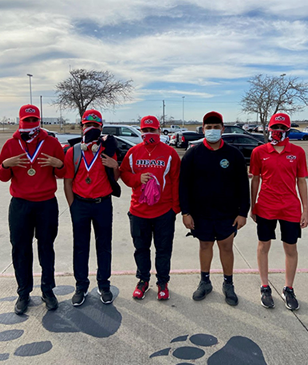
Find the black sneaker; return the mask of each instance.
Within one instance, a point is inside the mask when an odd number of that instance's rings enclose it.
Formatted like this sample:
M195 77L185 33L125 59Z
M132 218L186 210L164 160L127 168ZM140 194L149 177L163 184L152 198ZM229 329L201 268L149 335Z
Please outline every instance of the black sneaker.
M232 284L228 284L224 282L222 288L222 290L225 296L225 302L231 306L235 306L238 305L238 298L234 291L234 285Z
M44 301L48 310L56 310L58 307L58 301L52 290L51 291L45 292L42 293L42 298L41 296L42 301Z
M192 298L194 299L192 300L198 301L203 300L206 296L208 294L212 291L213 287L212 286L211 281L207 282L201 280L197 289L193 294Z
M271 309L275 307L274 301L271 294L272 292L270 286L265 287L261 286L261 305L266 308L269 309Z
M292 289L288 287L284 287L283 289L282 298L284 299L286 308L290 310L297 310L301 307L300 306L296 298L296 296L293 289Z
M76 291L73 297L72 298L72 302L73 306L81 306L84 302L86 298L87 294L88 296L88 291L85 292L84 290L76 290Z
M98 287L97 291L100 296L101 301L105 304L109 304L113 302L113 296L112 292L108 289L109 290L99 289Z
M25 313L27 311L30 299L28 294L28 296L22 297L18 297L18 298L15 304L14 310L17 315L21 315Z

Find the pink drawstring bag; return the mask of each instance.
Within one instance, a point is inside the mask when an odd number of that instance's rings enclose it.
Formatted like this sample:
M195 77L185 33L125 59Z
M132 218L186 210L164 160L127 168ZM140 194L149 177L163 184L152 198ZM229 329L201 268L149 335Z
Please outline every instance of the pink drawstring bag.
M147 183L142 185L141 191L142 191L141 195L139 199L139 203L145 203L151 206L155 204L159 201L161 193L161 188L159 182L156 177L152 174L152 178L148 180L148 182Z

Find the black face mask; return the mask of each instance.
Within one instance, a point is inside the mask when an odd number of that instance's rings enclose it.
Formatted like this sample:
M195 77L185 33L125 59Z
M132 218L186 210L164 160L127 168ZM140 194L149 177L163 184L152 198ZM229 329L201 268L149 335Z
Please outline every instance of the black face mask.
M86 131L84 141L86 144L96 140L100 137L101 132L100 129L94 128L92 129L90 129L87 133Z
M26 142L27 141L31 139L32 138L29 134L29 132L22 132L24 133L20 133L21 139Z

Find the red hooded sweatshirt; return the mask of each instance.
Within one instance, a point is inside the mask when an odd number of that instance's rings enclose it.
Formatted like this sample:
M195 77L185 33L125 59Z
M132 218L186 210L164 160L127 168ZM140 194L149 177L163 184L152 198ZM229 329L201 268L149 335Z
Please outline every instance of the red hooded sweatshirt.
M52 156L64 161L64 152L58 140L48 135L45 131L41 129L39 134L32 142L27 143L22 140L18 130L13 134L13 138L7 140L2 149L0 156L0 180L6 182L11 179L10 193L14 197L25 199L31 201L42 201L51 199L55 196L55 192L57 188L56 177L63 178L66 171L65 165L60 169L49 166L45 167L41 167L38 163L37 157L45 157L42 153ZM8 158L22 154L27 150L30 156L33 156L39 145L40 145L37 155L34 161L25 168L16 166L17 167L3 168L2 162ZM31 176L27 173L31 166L35 171L35 175Z
M145 147L143 142L131 148L127 153L120 167L121 177L125 184L132 188L132 193L130 210L131 214L144 218L155 218L164 214L172 208L176 214L180 212L179 201L179 183L180 159L176 151L171 147L161 142L153 148ZM155 204L150 206L146 203L140 203L139 201L142 191L142 185L140 179L141 174L151 172L157 179L161 188L161 193L160 200Z

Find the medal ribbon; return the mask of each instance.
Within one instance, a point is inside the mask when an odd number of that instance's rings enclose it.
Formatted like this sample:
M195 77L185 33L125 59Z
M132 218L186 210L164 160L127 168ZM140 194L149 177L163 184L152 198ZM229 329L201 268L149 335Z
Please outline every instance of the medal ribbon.
M88 166L88 164L85 157L84 151L80 151L82 152L82 156L85 164L85 166L88 172L89 172L96 160L100 151L100 147L97 152L95 154L90 164Z
M44 141L43 139L37 146L35 150L33 155L31 156L28 150L24 148L20 140L18 140L20 145L22 149L26 154L30 162L33 163L35 160L42 145Z

